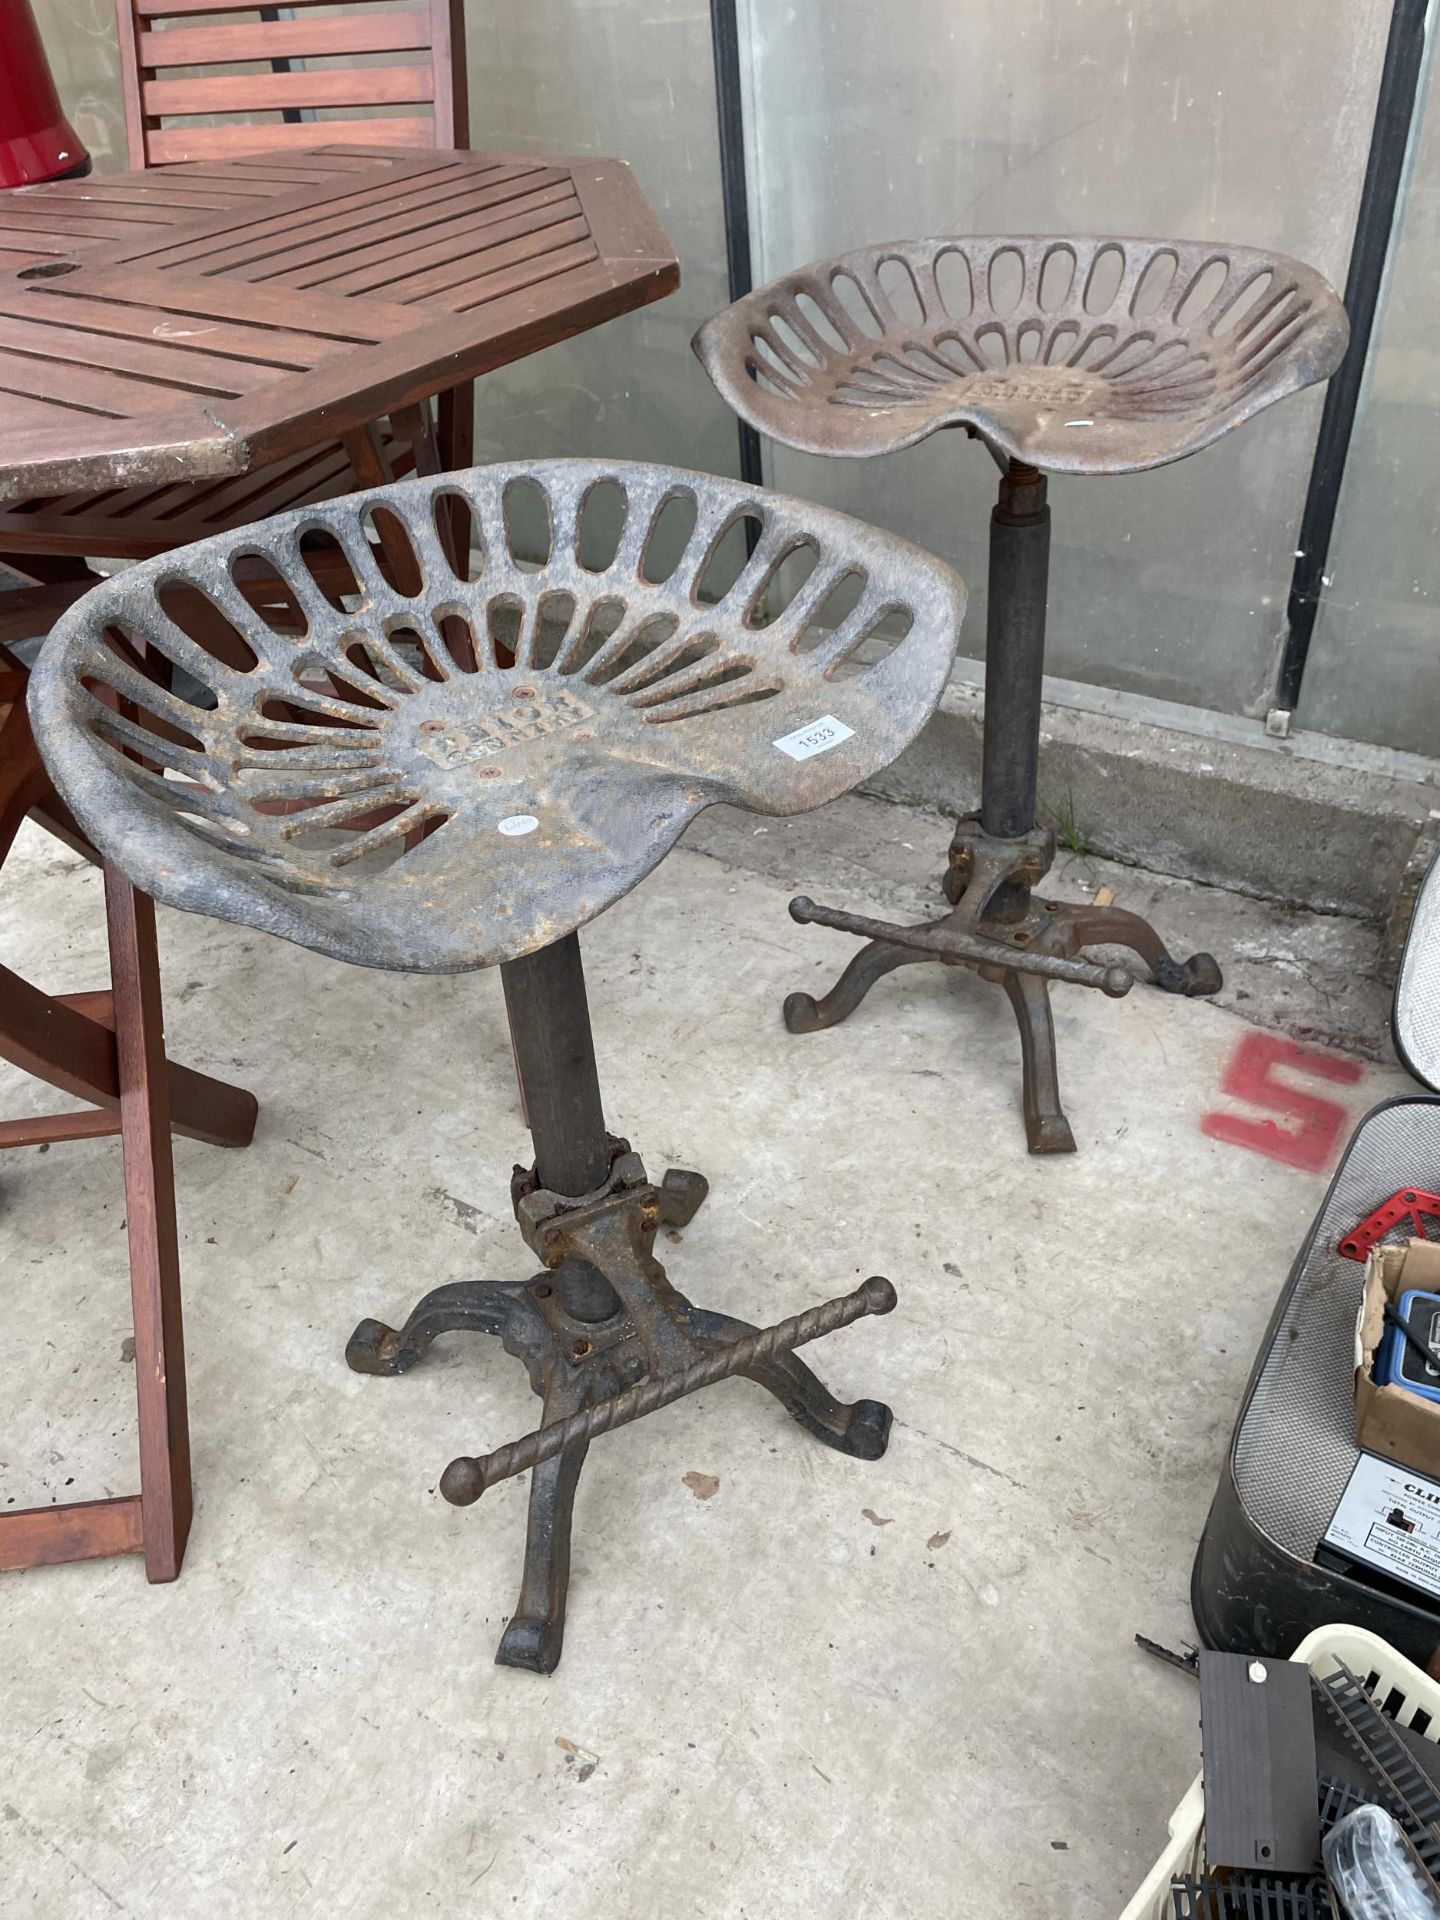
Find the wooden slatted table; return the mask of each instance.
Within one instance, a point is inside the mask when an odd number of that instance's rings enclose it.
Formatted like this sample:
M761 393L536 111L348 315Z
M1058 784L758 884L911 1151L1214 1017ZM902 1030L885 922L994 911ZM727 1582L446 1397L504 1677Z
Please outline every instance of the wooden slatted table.
M413 152L335 145L300 154L262 155L60 183L0 196L0 503L35 503L0 520L0 545L17 546L16 528L39 530L58 495L96 492L238 476L343 435L505 363L664 296L678 285L678 266L664 234L623 163L447 151Z

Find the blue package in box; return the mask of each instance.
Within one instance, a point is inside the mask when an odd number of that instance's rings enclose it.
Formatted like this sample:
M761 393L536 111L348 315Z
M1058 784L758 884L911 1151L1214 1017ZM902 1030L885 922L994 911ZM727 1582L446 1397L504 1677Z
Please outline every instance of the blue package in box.
M1440 1404L1440 1293L1410 1289L1402 1292L1396 1304L1397 1310L1432 1358L1425 1362L1397 1327L1389 1326L1376 1361L1374 1376L1377 1385L1396 1387Z

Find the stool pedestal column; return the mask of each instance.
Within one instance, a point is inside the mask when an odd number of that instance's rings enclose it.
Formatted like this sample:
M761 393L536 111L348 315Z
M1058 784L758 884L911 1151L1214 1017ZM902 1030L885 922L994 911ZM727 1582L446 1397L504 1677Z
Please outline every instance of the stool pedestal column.
M1013 461L1000 482L999 497L992 511L989 550L981 815L984 833L999 840L1022 839L1036 828L1038 763L1048 586L1050 519L1045 476Z

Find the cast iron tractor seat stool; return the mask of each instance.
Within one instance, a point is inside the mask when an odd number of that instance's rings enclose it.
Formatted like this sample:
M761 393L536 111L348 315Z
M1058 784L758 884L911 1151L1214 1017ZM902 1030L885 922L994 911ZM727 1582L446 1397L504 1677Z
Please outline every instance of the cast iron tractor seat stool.
M522 1591L496 1656L503 1664L550 1672L561 1655L573 1496L590 1439L737 1372L767 1387L806 1430L839 1451L874 1460L886 1449L891 1413L877 1400L840 1404L792 1350L896 1299L882 1277L763 1331L685 1300L653 1255L656 1227L688 1222L708 1190L700 1174L673 1170L651 1184L637 1154L605 1131L576 930L643 879L702 808L722 800L773 815L818 807L897 756L935 708L950 668L964 604L964 585L938 560L843 516L712 477L624 464L556 460L414 480L308 507L137 565L89 593L56 626L35 679L32 705L46 762L86 828L142 889L168 904L260 927L351 963L421 973L500 966L536 1157L511 1183L520 1231L544 1270L525 1282L460 1281L431 1291L399 1330L364 1320L346 1350L357 1372L403 1374L443 1330L488 1331L525 1364L544 1409L541 1429L484 1458L458 1457L441 1480L446 1499L466 1505L497 1480L533 1467ZM838 632L814 626L814 610L843 573L865 576L859 603ZM525 508L549 524L542 562L516 558ZM785 606L780 571L803 550L815 569ZM866 642L899 615L909 634L877 663Z
M1031 1152L1072 1152L1076 1142L1060 1103L1049 982L1062 979L1120 997L1134 981L1127 969L1078 957L1091 945L1133 949L1164 991L1192 996L1217 992L1222 975L1208 953L1179 963L1144 919L1118 908L1042 901L1034 891L1054 861L1055 831L1039 821L1037 789L1049 545L1046 473L1115 474L1158 466L1195 452L1274 401L1329 376L1342 357L1349 331L1338 297L1316 272L1286 257L1228 245L1125 239L951 237L874 246L790 273L739 301L700 328L693 346L721 393L742 418L777 441L810 453L862 458L907 448L942 428L959 427L984 442L1002 471L990 535L981 811L958 820L943 888L953 908L941 921L903 928L795 899L792 916L870 937L825 997L791 994L783 1011L790 1032L806 1033L842 1022L885 973L926 959L968 966L1005 988L1021 1030L1025 1124Z

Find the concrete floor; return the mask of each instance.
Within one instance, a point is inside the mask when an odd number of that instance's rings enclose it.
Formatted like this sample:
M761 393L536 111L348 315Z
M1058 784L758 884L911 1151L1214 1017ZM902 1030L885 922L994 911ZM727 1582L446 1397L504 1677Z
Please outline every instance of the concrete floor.
M150 1589L133 1560L36 1571L0 1579L0 1912L52 1917L503 1915L940 1920L1116 1915L1154 1857L1198 1756L1192 1685L1134 1650L1132 1633L1185 1638L1189 1566L1246 1369L1324 1179L1201 1134L1247 1020L1343 1046L1365 1062L1356 1085L1320 1088L1354 1116L1408 1083L1390 1059L1369 931L1074 859L1065 886L1105 885L1232 966L1221 1005L1060 991L1055 1005L1076 1157L1030 1161L1018 1121L1017 1041L1004 997L967 975L917 967L885 983L845 1030L790 1040L777 1019L787 989L825 984L854 943L787 919L789 892L919 917L948 835L936 819L856 798L797 823L709 815L648 883L585 936L608 1113L659 1174L668 1163L703 1168L713 1197L666 1260L694 1299L767 1321L888 1272L900 1309L836 1335L809 1355L842 1394L885 1396L898 1416L888 1456L869 1466L821 1450L751 1385L731 1381L594 1447L578 1501L568 1649L551 1680L494 1668L492 1648L514 1598L526 1487L510 1481L464 1512L435 1492L444 1462L529 1428L535 1409L516 1361L455 1335L403 1381L351 1376L341 1352L360 1316L396 1317L436 1282L528 1270L504 1200L511 1161L524 1151L497 980L374 975L212 921L161 916L172 1048L253 1086L263 1118L246 1153L177 1144L198 1511L182 1579ZM135 1485L119 1147L105 1141L9 1154L0 1169L5 1299L0 1504L102 1495ZM66 850L28 829L0 892L4 959L55 991L103 983L99 884ZM43 1111L55 1098L7 1070L0 1112Z

